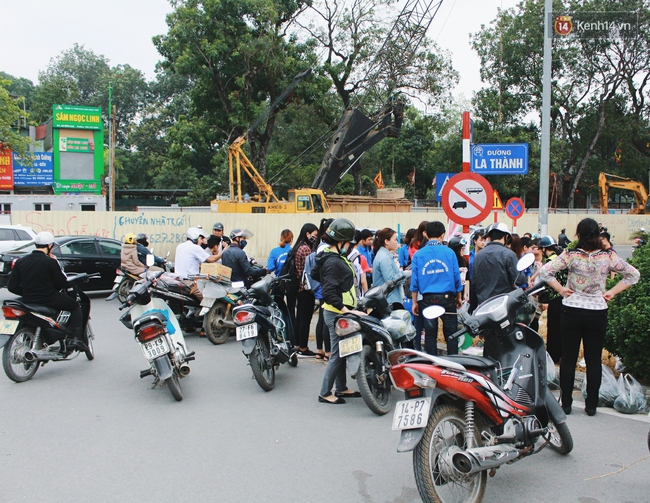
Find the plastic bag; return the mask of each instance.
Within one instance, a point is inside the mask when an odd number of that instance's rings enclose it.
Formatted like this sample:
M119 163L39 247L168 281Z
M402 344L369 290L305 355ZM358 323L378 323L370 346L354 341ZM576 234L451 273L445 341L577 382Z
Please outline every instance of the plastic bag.
M617 381L612 370L607 366L603 364L602 367L602 378L599 392L598 407L613 407L615 401L619 395L619 389ZM587 381L585 376L582 387L582 395L585 400L586 398L586 385Z
M558 370L548 352L546 352L546 376L547 384L550 389L560 389Z
M614 403L614 408L619 412L628 414L632 414L646 411L648 405L640 383L629 374L620 374L618 382L619 392L619 396Z

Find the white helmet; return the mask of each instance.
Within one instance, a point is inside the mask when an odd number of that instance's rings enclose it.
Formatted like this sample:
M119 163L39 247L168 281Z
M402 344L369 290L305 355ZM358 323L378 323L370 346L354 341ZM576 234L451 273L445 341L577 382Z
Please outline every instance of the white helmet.
M55 243L54 242L54 237L52 233L48 232L41 232L36 235L36 236L34 240L35 245L40 246L47 246Z
M197 243L197 241L200 236L207 237L206 233L203 230L196 227L192 227L187 229L186 234L187 239L191 240L195 243Z
M488 226L486 230L486 235L489 236L494 231L498 231L509 236L511 235L511 233L507 225L501 222L497 222L499 223L494 223Z

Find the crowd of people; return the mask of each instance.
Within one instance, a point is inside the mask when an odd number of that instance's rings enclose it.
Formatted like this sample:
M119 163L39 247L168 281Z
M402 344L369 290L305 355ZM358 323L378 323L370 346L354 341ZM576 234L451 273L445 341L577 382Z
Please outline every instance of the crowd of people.
M396 231L388 227L376 231L356 228L351 220L324 218L319 225L304 223L294 243L294 233L289 229L282 230L278 246L270 250L266 267L257 266L244 250L252 233L245 229L233 229L228 238L221 223L214 223L211 236L199 228L187 229L187 242L178 246L176 253L176 274L191 284L190 276L198 274L203 262L219 262L231 269L231 281L249 282L269 273L290 278L275 296L276 302L288 313L287 334L299 358L316 358L327 363L319 398L320 403L345 404L345 398L360 396L358 392L347 389L345 363L339 356L334 324L337 315L357 308L357 302L369 289L396 278L405 269L412 271L407 293L400 287L389 294L388 300L392 307L411 310L417 335L412 342L414 349L434 355L438 353L438 319L426 319L421 314L426 307L439 304L446 312L440 317L448 355L458 354L458 340L450 337L458 329L457 310L465 305L469 313L488 298L520 288L526 289L540 279L546 283L546 290L536 296L537 310L530 327L537 331L541 314L547 312L547 350L553 361L560 366L561 401L565 412L571 413L574 374L582 342L587 371L587 394L584 411L590 416L596 413L601 376L600 363L607 323L607 301L639 280L639 272L615 253L607 229L588 217L577 225L576 240L570 241L564 228L558 237L512 233L506 224L501 222L471 230L468 257L466 240L460 235L447 235L445 225L439 221L424 221L416 228L409 229L401 241ZM146 235L127 236L123 253L123 266L139 270L132 247L146 243ZM518 260L527 252L535 255L535 264L520 272L517 267ZM310 326L316 310L317 315L315 352L309 346ZM607 291L605 279L616 273L623 279ZM483 354L489 357L491 350L487 341ZM138 256L144 264L144 253L138 249Z

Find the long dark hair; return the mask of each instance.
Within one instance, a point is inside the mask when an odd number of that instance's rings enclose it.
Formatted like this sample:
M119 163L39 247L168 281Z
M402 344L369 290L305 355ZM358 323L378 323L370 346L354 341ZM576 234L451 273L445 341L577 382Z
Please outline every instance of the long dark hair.
M318 231L318 227L311 223L305 223L302 227L298 237L295 242L290 253L294 255L300 246L305 244L311 248L309 249L315 249L316 243L313 244L308 241L307 235L315 231Z
M587 251L592 251L602 249L602 245L599 236L600 232L598 223L593 218L585 218L578 223L576 231L576 235L578 236L578 243L577 247Z
M427 240L424 236L424 231L425 233L427 221L422 221L417 228L414 237L410 240L409 246L414 247L418 249L425 245Z
M385 246L386 242L390 240L397 232L390 228L382 228L375 236L373 242L373 250L376 255L381 247Z

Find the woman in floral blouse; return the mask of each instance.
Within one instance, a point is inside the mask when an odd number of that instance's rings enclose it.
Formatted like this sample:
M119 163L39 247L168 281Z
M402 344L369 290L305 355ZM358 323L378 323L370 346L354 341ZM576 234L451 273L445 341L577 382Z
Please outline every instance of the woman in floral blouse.
M585 218L578 224L576 232L578 239L578 244L575 250L567 250L540 269L540 277L563 297L561 318L562 352L560 368L560 383L562 394L562 405L565 413L570 414L576 366L581 340L583 344L587 383L586 389L585 412L590 416L595 416L601 379L601 358L607 326L607 304L614 296L638 282L640 276L639 271L622 259L613 250L603 250L600 243L598 222L590 218ZM612 271L624 277L611 289L606 291L606 279ZM566 286L562 286L554 277L561 270L568 270L568 278Z

